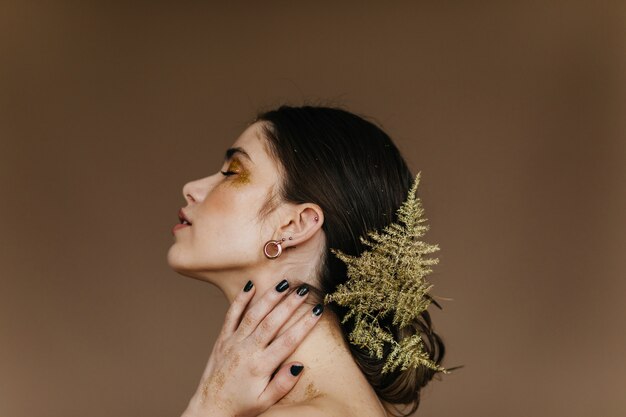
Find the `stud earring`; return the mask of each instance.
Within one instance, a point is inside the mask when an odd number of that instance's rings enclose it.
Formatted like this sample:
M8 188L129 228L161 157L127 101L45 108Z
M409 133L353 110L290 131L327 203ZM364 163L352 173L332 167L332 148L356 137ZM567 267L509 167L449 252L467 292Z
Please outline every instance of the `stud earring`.
M269 259L274 259L280 256L283 249L281 244L284 238L281 240L271 240L267 242L264 246L263 251L265 256Z
M314 218L315 221L318 221L319 219L318 215L317 217L316 215Z

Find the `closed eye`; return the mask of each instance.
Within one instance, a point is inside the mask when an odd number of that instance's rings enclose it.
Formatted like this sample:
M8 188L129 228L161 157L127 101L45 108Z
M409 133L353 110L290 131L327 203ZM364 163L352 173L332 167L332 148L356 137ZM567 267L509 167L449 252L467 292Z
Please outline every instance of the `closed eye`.
M242 169L242 165L240 161L238 159L234 158L228 165L226 171L221 171L222 174L226 177L228 177L237 174L241 174Z

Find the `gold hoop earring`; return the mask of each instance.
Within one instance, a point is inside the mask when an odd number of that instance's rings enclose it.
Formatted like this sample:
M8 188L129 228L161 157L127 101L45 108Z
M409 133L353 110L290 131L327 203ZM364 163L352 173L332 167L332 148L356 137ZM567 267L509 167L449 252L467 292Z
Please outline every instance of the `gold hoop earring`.
M282 252L282 240L269 240L264 246L263 251L265 256L269 259L274 259L280 256ZM273 245L274 249L270 252L270 247L272 247Z

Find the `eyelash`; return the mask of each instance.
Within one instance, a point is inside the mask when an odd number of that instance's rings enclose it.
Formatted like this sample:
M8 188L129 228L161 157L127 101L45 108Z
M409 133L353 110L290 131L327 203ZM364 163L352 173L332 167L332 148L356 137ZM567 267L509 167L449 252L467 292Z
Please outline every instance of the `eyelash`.
M221 171L222 174L227 177L233 175L237 174L236 172L230 171Z

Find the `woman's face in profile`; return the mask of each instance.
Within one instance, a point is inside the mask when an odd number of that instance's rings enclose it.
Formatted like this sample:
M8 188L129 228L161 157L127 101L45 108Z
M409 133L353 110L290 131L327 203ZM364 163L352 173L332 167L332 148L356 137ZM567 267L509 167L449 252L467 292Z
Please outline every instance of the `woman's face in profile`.
M187 205L181 209L191 226L177 226L173 232L175 241L167 255L169 265L178 272L185 272L191 275L195 272L245 269L259 263L264 256L262 250L265 242L273 238L278 226L276 218L271 215L262 221L258 213L272 194L279 179L279 168L266 151L265 140L262 136L260 123L254 123L245 130L228 151L221 171L206 177L186 183L182 189Z

